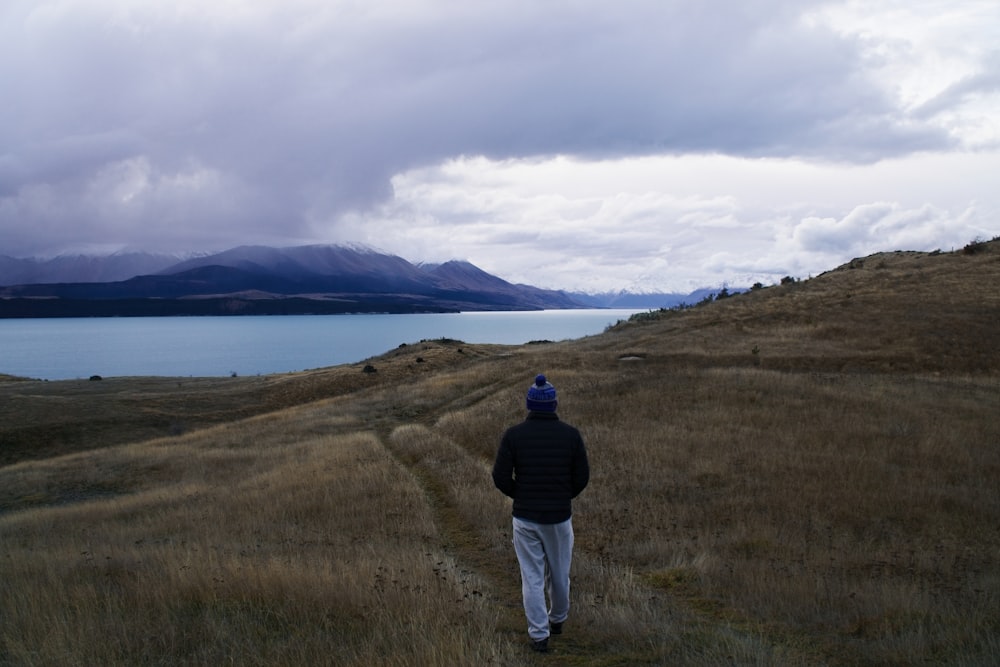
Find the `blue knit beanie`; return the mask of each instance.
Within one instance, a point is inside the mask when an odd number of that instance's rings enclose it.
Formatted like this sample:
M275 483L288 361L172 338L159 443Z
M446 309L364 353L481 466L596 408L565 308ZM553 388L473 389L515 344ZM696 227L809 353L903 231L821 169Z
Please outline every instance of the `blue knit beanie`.
M532 411L547 412L555 412L557 407L557 398L555 388L549 383L544 375L540 374L536 376L533 386L528 389L526 401L527 409Z

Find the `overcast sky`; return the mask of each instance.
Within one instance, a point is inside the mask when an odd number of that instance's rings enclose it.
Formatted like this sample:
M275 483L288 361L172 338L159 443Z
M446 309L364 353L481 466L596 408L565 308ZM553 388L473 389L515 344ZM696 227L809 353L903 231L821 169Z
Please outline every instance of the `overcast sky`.
M1000 3L995 0L875 0L828 2L805 0L396 0L4 0L0 9L0 254L18 257L127 250L179 252L219 250L246 244L364 243L416 262L464 259L508 280L549 288L600 290L644 287L677 290L812 276L856 257L884 250L948 250L1000 234Z

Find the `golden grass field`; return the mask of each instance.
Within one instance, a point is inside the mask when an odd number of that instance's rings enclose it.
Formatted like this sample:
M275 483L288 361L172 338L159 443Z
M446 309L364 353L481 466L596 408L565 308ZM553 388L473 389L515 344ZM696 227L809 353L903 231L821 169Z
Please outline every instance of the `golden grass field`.
M0 665L842 665L1000 665L1000 241L948 253L895 252L862 258L828 273L680 310L651 312L577 341L509 346L472 345L448 340L414 342L358 364L255 378L108 378L100 382L0 379ZM544 372L559 390L561 417L581 428L591 457L592 483L574 504L577 541L570 620L546 656L529 651L510 532L510 502L493 488L489 472L502 429L524 417L523 394L537 372Z

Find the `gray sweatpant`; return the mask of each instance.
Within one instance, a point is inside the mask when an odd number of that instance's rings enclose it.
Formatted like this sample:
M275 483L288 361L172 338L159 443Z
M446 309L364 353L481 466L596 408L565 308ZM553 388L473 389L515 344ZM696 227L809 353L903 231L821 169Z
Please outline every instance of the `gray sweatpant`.
M514 517L513 522L513 543L521 570L523 604L528 623L528 635L533 641L549 637L549 623L559 623L566 620L569 610L569 577L574 537L571 519L557 524L538 524ZM551 607L546 607L546 593Z

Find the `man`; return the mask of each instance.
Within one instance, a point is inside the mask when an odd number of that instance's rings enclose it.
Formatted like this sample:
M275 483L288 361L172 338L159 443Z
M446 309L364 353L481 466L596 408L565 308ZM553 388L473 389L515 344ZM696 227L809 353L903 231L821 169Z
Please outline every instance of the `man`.
M504 432L492 472L494 485L513 500L513 541L521 572L523 603L533 648L541 652L547 651L549 634L560 634L569 611L569 575L574 537L571 519L571 502L589 483L589 465L585 447L578 429L558 419L556 390L543 375L538 375L527 393L527 419ZM546 593L550 606L546 607Z

